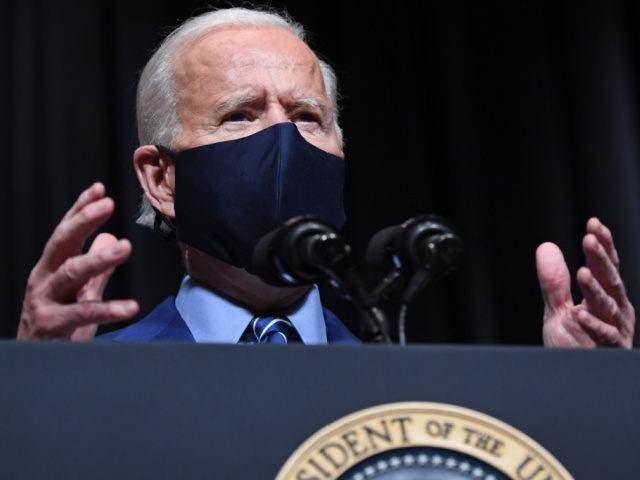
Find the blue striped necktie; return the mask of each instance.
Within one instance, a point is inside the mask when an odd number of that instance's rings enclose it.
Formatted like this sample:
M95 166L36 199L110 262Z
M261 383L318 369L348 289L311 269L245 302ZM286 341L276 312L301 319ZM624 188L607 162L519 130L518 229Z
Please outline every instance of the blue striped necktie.
M243 339L250 343L260 343L281 344L292 343L301 341L299 336L292 324L290 320L283 316L268 316L266 317L255 317L251 322Z

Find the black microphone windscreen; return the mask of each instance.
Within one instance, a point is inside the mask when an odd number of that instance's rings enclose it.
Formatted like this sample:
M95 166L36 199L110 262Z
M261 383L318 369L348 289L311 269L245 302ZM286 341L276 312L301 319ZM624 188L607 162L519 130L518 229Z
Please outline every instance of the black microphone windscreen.
M278 238L282 233L282 229L278 228L263 236L259 241L254 248L252 260L253 268L258 276L266 283L276 286L295 286L300 284L292 277L289 283L281 274L281 269L277 268L275 258L276 254L275 250L279 242Z
M366 260L369 265L381 271L393 267L393 259L392 261L393 252L390 246L394 238L402 231L402 227L398 225L387 227L379 231L372 237L368 243L366 251Z
M324 280L328 277L325 262L330 259L322 258L319 254L328 254L332 252L330 247L339 242L330 242L325 240L340 239L336 229L329 224L313 216L305 215L290 219L282 226L263 236L254 248L252 261L254 270L263 281L276 286L295 286L313 283ZM323 243L323 249L311 248L319 243ZM343 248L347 248L343 243Z

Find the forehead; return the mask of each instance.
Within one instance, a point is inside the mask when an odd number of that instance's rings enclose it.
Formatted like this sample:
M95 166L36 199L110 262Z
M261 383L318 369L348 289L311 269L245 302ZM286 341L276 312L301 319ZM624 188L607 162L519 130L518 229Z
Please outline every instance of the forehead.
M276 27L233 26L217 29L202 35L183 48L174 64L176 79L179 87L186 87L191 83L200 81L215 82L222 86L226 82L241 83L245 80L252 81L257 76L282 80L288 76L298 82L303 81L311 84L320 82L323 89L322 77L317 57L306 44L289 31Z

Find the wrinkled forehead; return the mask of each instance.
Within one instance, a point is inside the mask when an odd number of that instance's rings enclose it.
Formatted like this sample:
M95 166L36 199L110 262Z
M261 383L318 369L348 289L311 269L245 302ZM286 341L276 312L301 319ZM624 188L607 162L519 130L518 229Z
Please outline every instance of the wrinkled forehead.
M186 44L178 51L173 63L174 71L177 80L193 79L194 75L209 75L213 72L225 72L231 70L241 71L248 66L258 66L266 71L273 69L295 69L304 71L309 75L322 81L322 76L317 56L306 44L290 31L279 27L247 26L226 26L204 33Z

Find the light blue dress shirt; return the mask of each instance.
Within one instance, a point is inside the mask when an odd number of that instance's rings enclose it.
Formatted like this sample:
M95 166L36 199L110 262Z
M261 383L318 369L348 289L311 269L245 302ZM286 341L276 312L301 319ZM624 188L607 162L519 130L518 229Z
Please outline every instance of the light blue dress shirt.
M174 304L190 330L196 342L201 343L237 343L246 329L249 323L255 316L248 310L218 295L200 284L187 275L183 280ZM313 285L303 302L294 312L289 313L287 317L293 324L305 344L327 344L326 327L319 292L317 286Z

